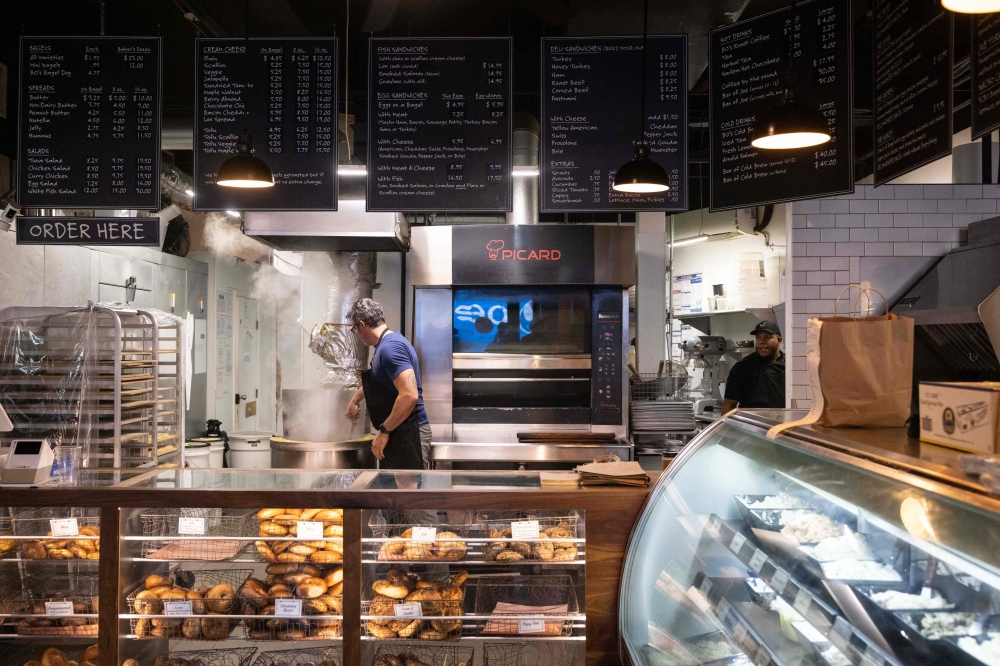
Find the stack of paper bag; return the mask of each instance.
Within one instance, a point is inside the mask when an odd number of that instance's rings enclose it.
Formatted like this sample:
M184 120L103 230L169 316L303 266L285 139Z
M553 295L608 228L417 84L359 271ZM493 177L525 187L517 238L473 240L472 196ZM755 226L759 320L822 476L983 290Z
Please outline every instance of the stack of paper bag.
M595 485L649 486L649 477L636 461L619 461L606 463L590 463L576 467L582 486Z

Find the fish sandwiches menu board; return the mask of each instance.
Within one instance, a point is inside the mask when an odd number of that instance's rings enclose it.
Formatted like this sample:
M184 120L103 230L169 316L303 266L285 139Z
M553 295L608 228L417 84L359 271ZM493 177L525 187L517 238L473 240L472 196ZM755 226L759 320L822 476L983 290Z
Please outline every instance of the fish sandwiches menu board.
M971 97L972 129L972 138L976 139L1000 127L1000 14L996 13L975 14L971 18L971 77L972 93Z
M21 37L21 50L17 198L21 206L55 208L159 209L161 59L160 38L151 37Z
M370 40L367 211L511 211L511 40L507 38L376 38Z
M668 173L670 190L651 194L619 193L612 188L617 169L634 157L634 143L640 135L641 79L626 74L642 70L642 38L634 37L547 38L542 40L541 209L545 212L639 210L644 211L687 211L687 36L652 36L647 39L645 140L653 158Z
M851 15L849 0L813 0L711 31L710 36L710 80L711 176L710 209L721 210L853 192L853 164L853 104ZM831 141L809 148L790 150L758 149L751 145L754 124L783 100L785 86L793 90L795 102L814 108L826 119Z
M874 7L874 184L879 185L951 153L953 74L953 15L934 0L876 0Z
M249 58L245 51L245 39L197 39L195 138L195 210L337 210L338 131L337 126L337 38L303 38L251 39ZM237 152L237 143L245 127L250 132L255 155L265 161L271 169L275 183L273 187L254 189L226 187L215 184L220 165Z

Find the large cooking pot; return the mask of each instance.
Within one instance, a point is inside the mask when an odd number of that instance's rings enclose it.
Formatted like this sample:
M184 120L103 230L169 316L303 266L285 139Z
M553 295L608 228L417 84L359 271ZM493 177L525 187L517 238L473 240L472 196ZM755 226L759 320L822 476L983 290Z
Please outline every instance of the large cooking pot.
M270 438L271 468L320 469L376 469L376 460L371 451L371 440L353 440L338 442L310 442L291 440L278 436Z

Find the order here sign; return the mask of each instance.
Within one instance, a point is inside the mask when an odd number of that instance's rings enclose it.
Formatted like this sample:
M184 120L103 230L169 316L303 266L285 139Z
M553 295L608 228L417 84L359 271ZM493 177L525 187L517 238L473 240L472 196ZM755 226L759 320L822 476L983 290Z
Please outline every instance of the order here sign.
M159 246L159 216L136 218L113 217L109 218L94 217L90 218L76 217L18 217L16 221L17 231L17 244L72 245L95 246L99 245L130 246Z

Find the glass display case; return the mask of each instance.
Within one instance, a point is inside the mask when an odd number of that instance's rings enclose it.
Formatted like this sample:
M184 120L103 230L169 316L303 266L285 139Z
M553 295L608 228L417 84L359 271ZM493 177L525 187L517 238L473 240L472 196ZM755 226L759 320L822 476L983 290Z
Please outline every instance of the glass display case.
M934 448L903 439L897 453L850 441L846 438L883 437L870 431L796 428L770 441L765 432L776 421L739 413L716 423L691 443L661 477L633 530L623 572L619 613L620 630L633 664L642 666L768 664L795 666L1000 664L1000 503L973 480L931 461Z

